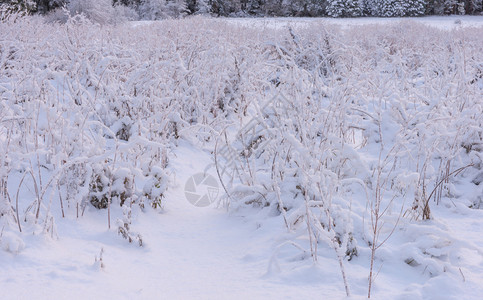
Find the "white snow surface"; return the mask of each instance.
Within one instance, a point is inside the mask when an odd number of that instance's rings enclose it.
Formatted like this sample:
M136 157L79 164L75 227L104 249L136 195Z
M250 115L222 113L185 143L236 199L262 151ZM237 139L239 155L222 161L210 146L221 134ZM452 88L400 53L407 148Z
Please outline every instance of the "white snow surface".
M149 210L133 217L134 229L142 233L145 244L144 248L133 245L118 237L114 229L107 230L106 214L91 208L81 219L69 218L57 220L58 240L42 235L23 235L26 246L23 250L18 245L24 244L20 238L9 236L10 252L0 252L2 299L321 299L346 299L339 269L332 248L321 249L321 259L316 263L299 255L299 250L289 245L277 248L281 242L289 239L281 224L281 218L270 218L263 220L228 213L215 205L203 208L191 205L184 196L184 185L189 176L204 169L211 161L208 154L187 143L181 143L171 164L176 175L168 191L165 209L162 213ZM452 258L462 267L433 278L401 262L401 246L408 245L403 235L395 234L380 252L381 266L375 285L375 299L479 299L483 292L483 211L459 207L435 210L435 218L444 221L428 222L426 232L419 238L423 241L435 237L443 229L448 230L448 243L465 244L465 249ZM365 298L367 291L367 271L370 255L365 251L345 266L353 295L351 299ZM414 231L414 237L421 235L421 229L413 225L403 230ZM102 248L104 268L95 262Z
M368 25L386 25L401 22L414 22L445 30L448 30L467 27L471 27L476 28L483 27L483 16L469 16L465 15L461 16L455 15L450 16L434 16L416 17L394 18L361 17L355 18L295 18L291 17L281 18L231 18L225 19L230 23L251 27L279 28L288 26L299 27L307 27L321 22L346 28L350 28L355 26Z
M203 170L210 161L208 155L185 143L176 150L176 157L172 163L177 174L167 195L165 211L161 213L150 211L134 217L135 229L142 232L145 244L143 248L128 243L116 235L115 229L107 230L107 220L104 212L96 212L92 207L81 219L61 219L57 222L58 238L54 240L44 235L23 237L29 245L19 254L1 252L0 259L0 285L2 289L2 299L204 299L315 299L322 294L330 298L340 298L344 295L336 264L330 260L323 264L301 263L295 271L288 268L281 273L268 272L268 259L272 254L272 242L270 231L277 230L279 220L272 220L258 230L256 224L238 216L232 216L223 209L212 207L201 208L191 205L184 196L184 184L191 174ZM103 269L95 260L98 255L103 248Z

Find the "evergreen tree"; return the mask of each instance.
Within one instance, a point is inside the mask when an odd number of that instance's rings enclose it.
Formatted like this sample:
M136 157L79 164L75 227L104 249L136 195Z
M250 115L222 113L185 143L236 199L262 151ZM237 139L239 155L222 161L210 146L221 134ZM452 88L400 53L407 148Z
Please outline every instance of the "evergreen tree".
M264 0L264 2L262 8L262 13L266 16L282 16L287 14L286 11L286 5L284 5L283 1L277 0Z
M405 16L409 5L408 0L381 0L376 2L376 6L377 16L386 17L400 17Z
M187 0L186 3L187 13L190 14L203 14L201 15L209 14L211 11L211 7L208 0Z
M247 13L251 15L260 15L262 7L264 3L264 1L262 0L245 0L244 3L245 3L243 7L241 8Z
M483 10L483 0L470 0L469 7L470 8L469 11L471 14L481 13Z
M456 0L443 0L442 2L441 0L442 10L444 14L456 14L457 12L457 7L458 1Z
M332 17L357 17L362 15L362 2L358 0L329 0L327 7L327 14Z
M425 15L426 12L427 0L408 0L408 4L405 16L421 16Z
M208 14L211 12L211 8L208 0L197 0L196 3L196 13L199 14Z
M167 1L166 2L166 12L169 17L179 18L187 15L187 8L185 0L169 0Z
M47 12L63 6L66 4L66 0L35 0L37 7L37 11L40 13L45 13Z
M376 9L375 6L375 1L377 0L362 0L362 12L363 16L372 16L377 15Z
M287 1L283 1L286 3L281 6L286 8L287 9L285 13L291 16L308 16L309 14L307 9L307 5L308 1L304 0L291 0Z
M35 1L31 0L7 0L5 1L1 1L4 3L0 3L0 7L4 10L8 12L20 12L28 14L37 11L37 4Z
M230 12L229 5L228 1L218 0L210 0L211 12L218 16L228 16L229 12Z
M466 14L465 3L463 2L458 2L457 5L457 13L460 15L464 15Z
M313 17L320 16L324 15L325 7L325 0L308 0L307 9L309 13L309 15ZM360 1L362 0L358 0Z

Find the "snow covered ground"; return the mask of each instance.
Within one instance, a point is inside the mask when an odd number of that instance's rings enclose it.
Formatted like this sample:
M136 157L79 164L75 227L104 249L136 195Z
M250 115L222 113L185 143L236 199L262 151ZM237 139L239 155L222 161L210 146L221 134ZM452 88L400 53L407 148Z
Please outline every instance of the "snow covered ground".
M344 295L341 280L331 271L338 266L328 260L331 265L315 266L310 263L303 264L295 273L285 269L286 276L268 272L268 259L272 254L272 242L269 232L278 228L269 224L267 228L257 229L256 224L237 216L231 216L223 209L196 207L189 203L184 194L184 185L193 172L202 171L210 161L208 155L184 143L176 152L176 157L172 163L177 175L167 196L165 212L159 213L150 211L134 217L135 229L141 232L146 245L142 248L127 243L116 235L115 230L107 231L105 213L88 212L81 220L63 219L57 223L59 239L54 241L42 235L24 237L26 246L18 255L4 251L0 257L1 273L2 299L214 299L314 299L319 297L340 298ZM102 248L104 268L95 262Z
M400 19L194 19L102 27L79 19L63 25L24 20L0 23L0 154L0 238L0 299L367 299L373 240L380 246L375 253L372 299L481 299L483 295L483 158L483 75L483 17L416 17L413 22L398 23ZM206 174L219 178L214 163L223 143L236 148L250 129L267 137L257 148L258 139L250 140L246 161L236 162L239 174L204 192L217 196L211 205L203 207L190 204L186 192L193 174ZM286 110L261 104L281 93L294 100ZM102 200L107 194L114 198L111 209L96 209L87 199ZM130 243L119 234L117 221L128 219ZM371 234L378 205L382 205L381 230ZM124 192L133 203L120 208ZM252 117L267 108L264 121ZM351 296L347 298L342 271ZM332 33L340 25L347 31ZM161 193L162 210L156 207ZM261 122L247 129L252 120ZM423 207L427 198L430 213Z
M321 258L317 264L298 255L300 250L287 245L282 248L277 262L273 262L275 250L281 241L289 240L280 223L280 218L262 220L230 214L214 205L207 207L196 207L189 203L184 196L184 184L192 174L204 170L210 159L207 153L198 150L184 142L176 152L176 157L172 163L177 174L167 196L165 211L161 213L150 211L134 217L134 229L142 233L145 244L143 248L127 243L116 235L115 230L106 230L106 214L92 210L79 220L71 218L57 220L58 240L41 235L23 235L25 247L19 254L0 252L2 299L296 299L346 299L337 261L331 248L321 249ZM455 272L432 278L399 261L400 247L408 243L396 234L380 255L383 261L375 286L375 299L468 299L479 299L483 293L483 212L462 207L435 211L435 218L442 221L428 223L425 239L442 230L448 230L448 238L469 247L456 257L451 257L463 267ZM369 253L363 253L346 267L354 299L366 298ZM102 248L102 266L97 262Z
M464 27L483 27L483 16L430 16L422 17L400 18L376 18L372 17L356 18L231 18L227 19L228 22L249 27L264 28L264 27L275 28L284 27L288 25L296 27L306 27L320 22L339 26L343 28L349 28L354 26L369 25L387 25L399 22L414 22L426 25L440 29L449 30Z

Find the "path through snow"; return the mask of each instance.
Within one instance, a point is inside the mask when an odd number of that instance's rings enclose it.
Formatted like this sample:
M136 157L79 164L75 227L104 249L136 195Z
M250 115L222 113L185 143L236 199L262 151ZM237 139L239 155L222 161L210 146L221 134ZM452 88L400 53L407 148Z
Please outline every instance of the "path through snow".
M212 207L203 208L194 206L187 201L184 195L184 184L192 174L202 171L210 161L207 154L197 152L194 147L179 147L170 165L175 167L176 176L167 196L165 212L159 213L149 211L141 218L133 217L133 230L142 233L145 247L130 245L115 233L115 229L107 230L106 212L91 210L78 220L73 218L57 219L59 240L54 241L44 236L31 236L26 249L17 255L1 251L0 265L5 266L0 274L0 283L3 299L283 299L313 299L325 295L332 299L344 296L339 277L330 280L338 283L323 287L313 281L323 281L323 273L319 268L308 270L296 281L267 277L268 259L272 254L270 236L257 231L254 223L245 221L241 218L227 214L225 210ZM99 256L102 247L104 269L95 264L95 258Z

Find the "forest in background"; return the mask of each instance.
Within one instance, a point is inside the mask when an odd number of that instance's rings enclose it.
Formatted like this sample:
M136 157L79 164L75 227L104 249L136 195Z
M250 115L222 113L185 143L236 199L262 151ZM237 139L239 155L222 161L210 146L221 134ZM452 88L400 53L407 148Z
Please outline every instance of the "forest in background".
M25 11L29 13L51 14L55 16L62 15L63 10L73 13L97 14L112 11L119 19L138 20L156 20L170 18L177 18L185 16L198 14L229 17L264 17L269 16L292 17L321 17L325 16L334 17L361 17L365 16L380 17L407 17L431 15L475 15L483 13L483 0L69 0L4 0L3 9ZM60 16L53 19L64 19Z

